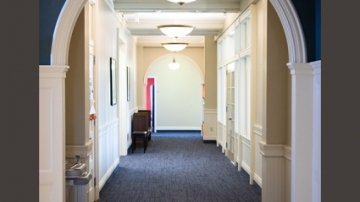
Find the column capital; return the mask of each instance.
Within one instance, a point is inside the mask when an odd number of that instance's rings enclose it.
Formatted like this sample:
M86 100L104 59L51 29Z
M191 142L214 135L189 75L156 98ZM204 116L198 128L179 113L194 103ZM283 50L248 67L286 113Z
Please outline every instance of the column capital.
M69 69L69 66L65 65L39 65L39 74L40 78L66 78L66 73Z
M292 76L301 75L311 75L320 74L320 70L321 62L319 66L318 63L288 63L287 65L290 71L290 73Z

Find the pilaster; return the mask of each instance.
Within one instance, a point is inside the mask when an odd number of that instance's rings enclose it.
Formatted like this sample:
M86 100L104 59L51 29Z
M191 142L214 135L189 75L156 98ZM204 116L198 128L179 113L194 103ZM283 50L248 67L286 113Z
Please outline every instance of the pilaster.
M64 166L65 158L65 79L68 66L40 66L39 75L39 144L39 190L40 202L47 201L61 202L65 201L65 164Z
M292 88L291 114L292 118L291 127L292 138L291 171L291 202L318 201L313 199L315 195L320 195L319 190L315 189L314 182L319 178L314 178L314 175L320 175L320 170L316 170L317 173L314 173L315 159L320 161L320 152L319 147L320 141L315 139L315 134L320 134L320 130L315 129L320 127L319 117L317 108L320 108L320 86L316 87L316 81L320 75L319 68L314 68L310 63L290 63L288 65L291 72Z

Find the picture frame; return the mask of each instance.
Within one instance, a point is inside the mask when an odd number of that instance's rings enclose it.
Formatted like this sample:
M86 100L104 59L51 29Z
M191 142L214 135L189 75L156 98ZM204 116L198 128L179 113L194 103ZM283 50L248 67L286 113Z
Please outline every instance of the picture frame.
M117 71L116 64L116 60L114 58L110 57L110 105L113 106L117 104L117 88L116 75Z
M127 73L126 71L127 75L127 101L130 101L130 69L128 65L126 68Z

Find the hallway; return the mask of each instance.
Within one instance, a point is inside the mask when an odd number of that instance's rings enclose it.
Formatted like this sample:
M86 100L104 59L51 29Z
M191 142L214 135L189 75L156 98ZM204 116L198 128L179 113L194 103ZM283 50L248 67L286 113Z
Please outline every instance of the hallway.
M303 22L297 11L306 15L319 13L314 2L295 0L261 0L257 1L231 0L217 1L209 0L197 1L183 5L164 0L135 1L131 0L63 0L50 3L44 0L41 4L40 20L39 111L39 193L41 202L63 202L66 195L65 162L77 162L78 155L93 177L86 191L89 202L99 200L101 191L102 200L114 201L163 200L186 200L249 201L253 200L240 192L250 191L249 182L256 182L261 188L261 196L254 197L264 202L320 202L321 196L321 58L315 56L314 30L317 18L313 16ZM151 110L154 116L153 127L157 130L201 131L202 136L170 139L160 135L151 142L145 155L139 148L134 155L127 150L132 143L132 116L140 110ZM174 34L164 31L163 27L181 28ZM183 50L169 50L166 45L181 45ZM148 79L154 79L152 90L147 94ZM184 91L186 85L197 91L192 93ZM203 143L202 141L216 141L216 145ZM185 103L196 97L196 103ZM249 179L243 179L241 169ZM175 78L185 79L177 83ZM106 183L116 184L109 188ZM311 27L310 31L301 26ZM197 78L189 79L197 73ZM147 100L152 100L149 106Z
M138 147L135 152L121 158L120 163L102 189L100 193L100 202L128 201L208 201L227 201L256 202L261 201L261 190L258 185L249 186L249 177L243 169L240 173L231 163L214 143L203 143L200 133L194 132L168 133L163 132L153 134L153 137L144 155L143 148Z

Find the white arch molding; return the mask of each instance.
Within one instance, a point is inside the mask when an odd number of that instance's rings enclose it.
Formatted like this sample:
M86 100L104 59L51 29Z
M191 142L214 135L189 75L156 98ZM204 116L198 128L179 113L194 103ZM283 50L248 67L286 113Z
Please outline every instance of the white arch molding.
M292 147L296 149L291 152L292 164L292 179L303 171L301 165L306 165L309 161L311 166L312 157L306 160L308 156L301 156L301 152L305 149L301 149L301 145L297 145L297 141L300 136L304 136L303 132L301 128L308 127L311 132L313 127L310 120L314 120L312 112L303 113L303 104L313 104L314 95L312 95L313 85L313 78L315 73L312 71L300 71L312 65L307 63L305 41L301 25L292 3L291 0L268 0L270 1L279 17L284 30L289 52L289 61L288 65L292 72L292 120L297 120L292 122ZM60 13L54 32L51 53L51 66L45 66L40 68L40 73L44 68L49 69L52 67L62 67L66 68L68 65L68 55L70 42L74 26L81 11L88 0L66 0L66 1ZM312 201L302 195L313 195L311 183L303 183L292 180L291 193L291 199L293 202L302 201ZM64 114L59 114L58 119L51 121L61 125L58 120L65 119ZM53 106L53 108L64 108L59 111L65 111L65 105ZM275 199L267 198L263 197L263 201L276 201ZM64 89L57 92L61 92L63 99L65 95ZM267 190L266 183L263 183L263 189ZM265 146L265 150L269 151L272 149ZM57 142L61 145L65 145L65 142ZM311 134L305 134L306 137L311 136ZM311 85L303 85L309 83L310 81ZM303 121L304 117L308 121ZM60 87L65 88L62 84ZM65 125L62 123L64 130ZM39 107L41 111L42 106ZM305 142L300 139L299 141ZM42 79L40 74L40 80ZM310 141L310 145L313 143ZM309 171L307 169L305 173ZM61 192L64 190L58 190Z
M73 30L75 26L77 20L84 6L88 0L66 0L62 9L59 15L54 31L50 57L51 65L68 65L68 57L70 42L72 35Z
M148 78L150 71L151 73L151 68L153 68L155 64L162 60L167 59L165 58L179 57L184 59L191 63L191 64L196 67L197 70L201 76L201 83L204 83L204 74L201 70L200 66L191 58L183 54L177 53L175 54L166 54L159 57L154 60L149 66L146 70L143 80L145 85L147 85L147 76Z
M54 32L52 45L51 52L51 65L67 65L68 61L68 53L72 32L78 17L87 0L67 0L64 5L60 13ZM269 0L273 6L279 17L282 25L284 29L288 47L289 53L289 63L306 63L306 50L304 37L301 25L299 19L291 1L292 0Z
M177 62L181 64L181 61L187 63L186 67L181 67L179 69L189 67L193 72L191 73L196 75L196 81L199 81L199 89L201 89L204 82L204 74L199 64L190 57L184 54L178 53L169 53L160 56L154 59L151 64L146 67L147 68L144 74L143 81L142 92L142 96L143 96L142 100L145 101L146 94L147 78L155 78L155 81L159 81L157 77L151 74L159 71L159 67L167 69L167 62L165 61L171 62L175 56ZM194 130L198 130L199 128L192 126L178 126L174 125L170 126L162 126L158 125L159 121L160 114L164 114L159 112L160 106L158 103L160 102L160 96L156 95L155 98L155 114L159 114L155 118L155 126L156 130L168 130L168 127L175 129ZM201 99L201 93L200 91L197 97ZM166 66L159 66L159 63L163 63L161 64L164 65L164 60ZM147 102L143 102L142 104L145 109L146 103ZM203 113L203 107L201 106L200 112ZM155 88L159 88L158 82ZM172 71L171 69L167 71ZM166 129L163 127L167 127Z

